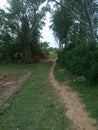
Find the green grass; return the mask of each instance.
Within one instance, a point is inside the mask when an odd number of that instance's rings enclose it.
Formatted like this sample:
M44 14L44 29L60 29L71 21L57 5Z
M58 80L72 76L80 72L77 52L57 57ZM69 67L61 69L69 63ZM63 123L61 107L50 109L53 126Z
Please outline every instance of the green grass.
M58 55L54 52L56 51L49 51L49 57L52 58L56 58L57 56Z
M4 114L0 120L0 126L2 130L67 130L68 127L69 127L70 123L70 122L64 115L64 109L62 105L63 104L60 104L59 100L53 89L53 88L50 83L48 78L49 72L50 66L51 68L52 63L41 63L37 64L25 65L17 64L13 64L2 66L0 66L0 75L11 72L17 69L29 69L32 71L32 75L31 76L25 83L23 87L19 93L13 97L12 103L10 105L7 109L7 110ZM68 129L68 130L72 130L73 129Z
M2 64L4 65L0 65L0 76L7 74L11 72L14 72L15 70L19 70L30 69L28 70L32 69L32 66L28 64L29 65L21 64Z
M70 73L68 72L70 71L68 71L58 63L57 63L54 70L54 74L57 80L57 81L62 82L66 81L67 80L72 80L70 81L74 80L74 79L76 76Z
M76 76L67 71L68 70L62 71L58 71L62 69L63 68L59 65L61 64L57 64L54 72L57 80L62 83L65 79L69 80L69 83L68 83L71 88L80 93L80 97L84 100L83 101L86 105L86 109L90 112L92 117L95 118L96 118L97 122L98 120L98 85L92 85L92 86L90 85L86 82L83 83L75 81L75 82L72 80L76 79Z

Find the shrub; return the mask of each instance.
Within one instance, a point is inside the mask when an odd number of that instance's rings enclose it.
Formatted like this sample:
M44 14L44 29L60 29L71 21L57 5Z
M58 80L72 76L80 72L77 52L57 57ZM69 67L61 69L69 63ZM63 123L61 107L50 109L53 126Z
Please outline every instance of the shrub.
M87 77L91 84L95 84L98 83L98 63L96 63L93 65L92 66L89 71L87 76L89 77Z
M67 69L73 73L78 75L81 76L79 75L83 75L92 83L98 83L98 78L97 80L98 74L98 47L94 44L91 44L87 45L83 45L76 48L70 48L72 49L67 48L63 49L60 53L59 51L58 58L60 63Z

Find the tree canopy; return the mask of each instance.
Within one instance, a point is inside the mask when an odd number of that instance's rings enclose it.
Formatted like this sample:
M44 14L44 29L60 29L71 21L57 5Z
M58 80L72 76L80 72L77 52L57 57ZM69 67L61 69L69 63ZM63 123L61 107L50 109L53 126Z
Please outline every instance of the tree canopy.
M97 35L96 30L97 26L96 21L98 21L97 19L98 9L97 10L98 2L95 0L89 0L91 1L85 0L86 1L82 0L80 1L74 0L54 0L55 4L56 2L57 7L57 11L55 11L55 14L54 16L53 14L53 19L55 19L55 16L57 13L58 12L59 12L58 8L63 9L62 13L61 13L60 17L58 17L57 21L56 21L58 25L58 20L63 17L65 18L65 22L64 26L68 22L66 21L67 17L66 16L66 19L64 15L69 13L69 16L71 16L71 18L73 22L73 23L71 27L71 28L69 29L74 30L74 28L76 28L77 25L79 27L80 25L81 34L82 32L83 37L85 37L84 40L85 38L88 43L88 41L92 42L96 42L96 33ZM63 26L61 25L59 24L59 26ZM50 1L52 0L48 0ZM65 12L64 10L65 8ZM73 25L76 25L74 26Z
M44 21L42 20L45 15L46 10L47 12L47 7L44 7L40 8L41 6L45 1L46 0L23 0L8 0L10 7L9 7L7 12L1 9L0 12L0 19L1 17L0 26L0 32L1 42L0 40L1 45L0 48L2 48L1 51L4 49L6 49L6 53L5 55L2 51L2 58L7 57L7 58L11 60L13 57L17 56L21 57L24 61L24 62L28 62L29 58L30 57L32 56L34 49L35 44L39 46L40 34L40 30L44 24ZM9 58L8 57L9 54Z
M52 28L56 37L59 39L59 42L61 49L58 53L58 61L68 70L72 73L77 74L75 75L81 76L81 75L85 76L89 83L98 83L98 78L97 80L98 74L98 2L94 0L80 0L82 1L74 0L54 0L56 7L55 11L53 12L52 19L53 23L52 24Z

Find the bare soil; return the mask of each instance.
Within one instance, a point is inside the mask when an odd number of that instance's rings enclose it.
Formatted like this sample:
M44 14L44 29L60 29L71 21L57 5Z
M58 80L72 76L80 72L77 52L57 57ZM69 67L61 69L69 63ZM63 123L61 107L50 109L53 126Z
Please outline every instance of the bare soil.
M23 83L28 79L31 74L31 71L25 70L18 70L12 73L8 74L7 74L1 77L0 78L0 115L4 114L3 113L3 109L7 107L9 105L8 103L8 99L9 101L10 97L19 92L20 88L21 88Z
M67 84L65 86L64 84L60 85L56 80L53 73L54 68L56 64L55 60L54 63L50 70L50 72L49 77L52 84L57 94L61 99L62 103L66 105L64 105L65 109L65 114L72 122L71 128L73 128L77 130L97 130L97 125L96 125L97 123L95 119L91 118L89 113L87 112L85 108L85 104L82 103L82 99L80 98L78 93L72 90ZM67 112L66 110L67 108Z

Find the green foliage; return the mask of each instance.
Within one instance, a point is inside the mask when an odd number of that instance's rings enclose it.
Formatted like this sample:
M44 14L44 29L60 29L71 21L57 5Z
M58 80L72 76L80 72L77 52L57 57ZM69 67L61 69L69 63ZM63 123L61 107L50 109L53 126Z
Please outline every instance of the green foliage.
M60 42L63 42L63 39L67 37L68 33L69 30L71 25L72 25L73 21L72 23L72 18L69 11L67 9L63 8L59 8L53 13L52 20L53 23L51 27L52 28L54 32L56 37L58 38Z
M65 11L61 13L60 18L62 18L62 15L63 13L67 14L67 12L69 13L69 16L73 17L72 18L72 22L73 20L72 26L68 29L71 29L67 32L69 33L68 36L69 37L71 38L72 35L76 37L76 35L78 36L79 34L83 35L82 40L86 41L86 42L90 41L94 42L96 41L96 37L95 34L97 34L97 29L98 25L97 22L98 24L97 15L97 10L98 2L95 0L89 0L89 3L88 0L80 0L82 1L76 0L67 1L65 0L54 0L55 4L56 2L57 11L60 6L63 10L63 8L68 11ZM62 28L66 23L66 22L67 20L67 26L68 24L68 23L67 19L65 19L65 21L62 26L62 22L61 24L61 28L63 29L65 28ZM78 25L81 26L77 29L78 28L73 25ZM57 34L59 31L54 32ZM66 30L62 31L64 32ZM62 32L61 36L63 34ZM56 26L58 23L57 21L57 23ZM58 19L59 21L59 18ZM65 36L66 38L66 35Z
M20 60L21 59L25 62L30 62L27 60L29 60L33 53L38 53L38 55L43 52L42 51L39 46L40 40L40 30L44 24L44 22L42 19L45 15L45 11L46 13L47 9L46 7L40 8L41 4L46 1L44 0L37 0L39 1L33 0L23 0L25 1L17 0L19 1L13 0L8 0L10 6L9 7L7 12L1 9L0 10L0 48L0 58L2 61L2 58L7 60L10 61L18 59ZM35 47L35 43L37 47L36 48L33 47ZM35 52L36 50L38 47L37 52ZM6 55L5 53L6 51ZM2 51L3 50L5 51Z
M59 52L58 57L59 55L59 62L69 70L73 73L79 75L84 75L90 82L91 83L98 83L98 78L97 80L98 74L98 47L95 46L97 45L90 43L92 44L87 45L79 46L75 48L71 48L69 47L64 49L63 51Z

